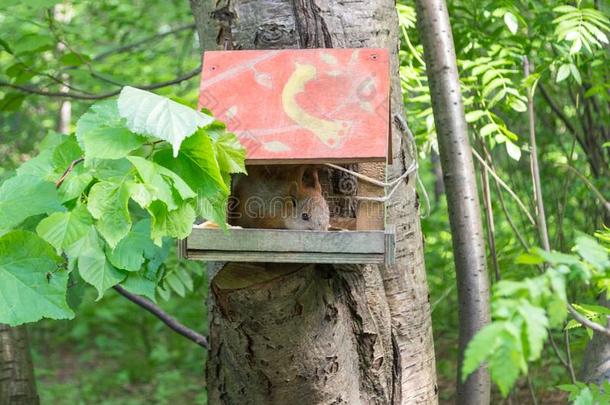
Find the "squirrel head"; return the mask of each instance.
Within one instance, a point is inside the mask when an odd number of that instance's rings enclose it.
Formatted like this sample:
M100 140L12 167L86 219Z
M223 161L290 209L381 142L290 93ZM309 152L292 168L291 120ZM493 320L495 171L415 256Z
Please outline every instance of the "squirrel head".
M319 181L317 169L308 169L304 167L297 170L297 180L291 183L289 193L291 208L290 214L286 219L285 224L287 229L314 230L328 230L329 224L329 210L328 205L322 194L321 186Z

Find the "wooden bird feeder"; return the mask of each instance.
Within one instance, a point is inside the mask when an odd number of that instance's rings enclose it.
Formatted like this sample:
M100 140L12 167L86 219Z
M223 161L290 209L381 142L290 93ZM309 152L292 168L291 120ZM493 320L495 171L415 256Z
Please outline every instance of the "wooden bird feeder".
M314 263L392 264L394 260L395 239L393 230L385 228L384 187L359 180L347 172L325 167L328 163L345 167L381 182L385 181L385 168L391 156L389 106L389 55L386 49L295 49L289 50L211 51L205 53L201 81L199 105L208 109L236 135L247 151L246 165L276 165L297 164L318 165L324 195L330 207L332 231L315 231L239 228L225 230L194 227L190 236L179 244L182 257L207 261Z

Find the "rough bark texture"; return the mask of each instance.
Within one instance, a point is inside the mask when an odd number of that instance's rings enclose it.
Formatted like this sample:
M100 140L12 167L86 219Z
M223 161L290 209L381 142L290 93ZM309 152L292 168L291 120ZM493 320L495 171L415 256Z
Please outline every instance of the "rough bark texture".
M485 247L481 221L475 175L463 106L454 47L448 13L444 0L417 0L418 27L423 44L431 95L443 174L446 191L452 235L454 257L457 275L460 329L460 354L457 369L461 370L464 350L471 338L490 320L489 303L489 282L486 268ZM463 383L458 370L457 403L467 405L488 405L490 398L490 385L489 376L486 369L482 368L473 374Z
M0 323L0 405L35 405L39 404L39 400L36 388L33 366L29 346L26 327L22 326L13 328Z
M414 178L408 178L387 205L390 223L397 227L397 262L393 267L333 267L317 265L246 266L234 264L226 265L212 281L210 312L210 353L208 367L208 387L210 404L428 404L437 402L437 394L430 312ZM231 16L230 31L234 49L321 47L386 47L392 54L392 124L393 164L388 167L389 179L398 178L410 164L412 157L401 125L403 112L398 71L398 26L394 0L361 0L341 1L319 0L224 0L217 2L216 27L227 32L227 16ZM206 16L196 16L196 21L206 21Z
M600 333L594 332L593 337L587 346L585 352L582 362L581 374L579 380L590 383L601 385L605 382L610 382L610 338ZM606 299L604 293L599 299L599 304L604 306L610 309L610 301ZM610 317L607 317L607 324L610 324Z

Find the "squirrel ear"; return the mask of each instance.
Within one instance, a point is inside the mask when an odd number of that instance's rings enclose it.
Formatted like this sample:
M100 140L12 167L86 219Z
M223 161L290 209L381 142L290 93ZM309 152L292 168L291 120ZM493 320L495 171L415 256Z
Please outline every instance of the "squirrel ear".
M289 187L288 192L291 197L297 197L300 189L299 184L297 181L291 181Z
M318 170L317 168L313 168L312 171L312 175L314 182L314 186L315 190L319 193L321 193L321 185L319 179Z
M297 205L298 192L299 188L298 183L294 181L290 183L288 191L288 196L290 200L292 206L294 209Z
M305 185L304 182L304 178L307 167L307 166L302 165L297 168L296 175L297 175L296 180L298 187L298 189L303 189Z

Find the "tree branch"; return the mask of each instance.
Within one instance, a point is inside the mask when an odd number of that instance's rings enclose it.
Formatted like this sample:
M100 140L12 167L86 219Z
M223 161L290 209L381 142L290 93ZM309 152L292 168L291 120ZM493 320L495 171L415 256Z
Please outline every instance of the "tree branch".
M537 223L527 209L525 205L512 189L493 171L476 151L474 148L471 148L473 156L474 156L496 181L498 183L508 192L517 204L525 214L531 224L534 225Z
M602 204L606 210L610 213L610 203L599 190L599 189L592 184L586 177L575 168L568 164L557 163L556 165L560 167L564 167L568 169L577 175L593 193L598 199Z
M86 100L98 100L112 97L120 93L121 89L99 94L87 94L75 92L53 92L44 90L34 87L15 84L0 80L0 87L8 87L26 93L44 96L48 97L67 98ZM135 87L145 90L153 90L177 84L190 79L198 75L201 71L201 65L195 69L183 75L167 81L158 83L143 85L132 85Z
M71 162L70 166L65 170L61 177L57 180L55 184L56 188L59 188L63 183L68 174L73 171L74 167L78 164L84 161L84 158L79 158Z
M579 138L578 132L568 118L563 112L556 104L550 96L543 85L539 82L538 87L540 90L543 97L549 106L557 116L564 124L569 131L575 136Z
M548 234L548 230L540 178L540 171L538 159L537 146L535 127L534 98L534 93L532 87L527 90L527 101L528 121L530 144L530 165L532 180L534 191L534 199L536 204L537 210L536 224L538 229L540 240L545 251L550 251L550 243ZM523 59L524 76L527 80L530 74L530 64L526 55Z
M206 349L209 347L206 337L200 334L194 330L187 327L174 318L152 302L146 299L129 292L120 286L117 285L113 287L118 293L127 299L151 313L164 323L171 329L177 333Z
M580 323L584 326L594 331L602 334L606 336L606 337L610 337L610 329L596 323L588 319L582 315L569 303L567 307L570 313L575 320Z
M195 29L195 24L189 24L169 31L153 35L134 42L133 43L124 45L101 53L92 58L92 61L99 61L108 57L114 54L125 52L133 49L145 44L156 40L161 39L167 36L173 35L181 32L187 30Z

